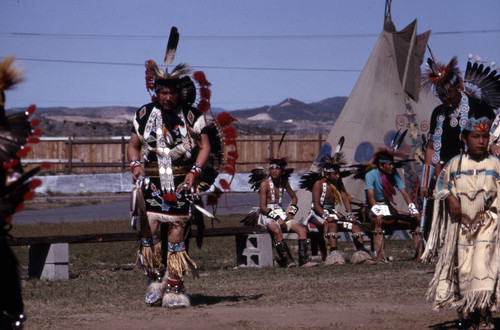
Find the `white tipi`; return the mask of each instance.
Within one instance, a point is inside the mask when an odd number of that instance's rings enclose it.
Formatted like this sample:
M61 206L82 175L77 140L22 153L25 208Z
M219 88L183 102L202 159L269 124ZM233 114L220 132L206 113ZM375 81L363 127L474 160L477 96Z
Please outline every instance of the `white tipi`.
M359 163L370 160L377 149L388 147L393 137L399 129L408 131L400 152L407 158L415 158L421 151L422 140L420 135L428 133L431 111L439 104L434 94L420 90L421 70L425 50L430 31L417 35L417 19L400 31L396 31L390 13L391 0L386 0L384 27L374 48L358 80L319 154L317 160L326 154L330 154L341 137L345 137L343 151L349 163ZM299 211L295 218L301 222L305 221L311 206L311 192L302 189L298 191ZM419 180L419 175L414 162L403 168L407 190L415 195ZM343 182L355 200L365 202L364 181L348 179ZM318 169L316 160L311 167L313 171ZM394 200L401 207L402 198Z

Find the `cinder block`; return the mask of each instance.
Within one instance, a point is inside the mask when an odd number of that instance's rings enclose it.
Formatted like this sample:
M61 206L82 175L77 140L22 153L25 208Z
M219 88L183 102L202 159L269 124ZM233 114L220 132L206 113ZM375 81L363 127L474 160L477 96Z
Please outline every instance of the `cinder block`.
M255 267L260 268L262 267L273 266L272 240L269 234L263 234L236 235L236 241L237 263L239 267Z
M68 243L60 243L56 244L43 244L31 245L29 248L29 263L28 270L29 276L45 280L50 280L69 279L69 252Z
M410 232L409 234L409 230L395 230L392 234L387 236L387 239L390 240L411 240L412 238Z

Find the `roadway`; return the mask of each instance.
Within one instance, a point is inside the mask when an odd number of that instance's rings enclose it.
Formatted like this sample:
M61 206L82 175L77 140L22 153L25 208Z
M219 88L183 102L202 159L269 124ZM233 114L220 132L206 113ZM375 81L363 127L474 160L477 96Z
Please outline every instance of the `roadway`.
M102 199L102 203L92 205L56 208L51 208L43 210L28 210L19 212L13 215L12 225L20 225L38 223L54 223L77 222L92 221L115 220L121 220L130 219L130 197L125 194L117 196L77 196L72 198L78 199L87 198L94 200ZM215 215L246 214L259 204L259 197L257 192L250 193L227 193L227 203L230 209L225 207L225 199L224 195L219 199L219 203ZM286 194L282 205L288 205L290 200ZM51 199L58 198L69 198L63 196L61 197L51 197ZM212 212L212 207L207 207L208 212Z

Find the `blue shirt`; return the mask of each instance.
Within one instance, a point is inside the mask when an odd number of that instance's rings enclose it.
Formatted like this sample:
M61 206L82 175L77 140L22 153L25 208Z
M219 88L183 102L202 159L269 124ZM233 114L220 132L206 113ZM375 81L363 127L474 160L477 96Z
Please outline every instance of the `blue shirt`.
M385 199L383 192L381 177L378 168L370 171L366 174L365 179L365 192L369 189L374 190L375 199L377 202L384 201ZM404 189L405 186L401 178L396 170L392 174L388 176L389 182L393 184L398 190Z

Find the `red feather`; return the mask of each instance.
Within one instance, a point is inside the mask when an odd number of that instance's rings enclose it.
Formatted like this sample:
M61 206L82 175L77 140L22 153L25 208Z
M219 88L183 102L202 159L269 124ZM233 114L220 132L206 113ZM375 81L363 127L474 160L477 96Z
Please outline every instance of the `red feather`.
M237 121L232 115L227 112L222 112L216 117L216 121L220 124L218 125L222 126L222 127L230 125L232 122Z
M230 126L225 128L221 131L225 134L224 135L225 139L232 139L232 140L236 139L237 135L236 130L234 127Z
M11 161L4 162L3 167L5 169L7 169L15 166L19 164L19 160L18 158L14 158L14 159L9 160Z
M23 199L26 200L32 200L34 198L35 194L35 192L33 191L28 191L28 192L24 194Z
M218 203L218 198L221 196L212 195L208 195L206 201L206 205L208 206L213 205L217 205Z
M15 213L20 212L24 207L24 203L20 203L17 207L16 206Z
M236 163L236 159L234 158L228 158L226 161L227 164L233 167L235 167Z
M30 189L34 189L42 185L42 181L39 179L35 179L37 178L33 179L29 182L28 187Z
M234 139L229 138L225 138L223 142L224 142L224 145L228 145L226 146L232 145L236 146L236 140Z
M235 168L233 166L225 165L224 167L224 171L229 174L232 175L236 174L235 173Z
M197 81L200 86L211 86L211 83L207 81L205 75L203 71L197 71L193 73L193 78Z
M238 158L238 154L237 150L233 150L235 151L228 151L227 154L228 156L236 159Z
M25 157L31 149L29 146L23 146L20 148L21 149L17 151L16 156L20 158Z
M209 88L205 87L202 87L199 89L200 93L200 98L206 100L210 100L211 96L211 92Z
M205 100L202 100L198 103L197 108L203 113L207 112L210 108L210 102L209 102Z
M30 123L32 128L33 127L40 125L38 124L40 124L40 120L36 118L37 119L32 119Z
M30 105L26 111L26 115L28 116L33 114L34 113L36 109L36 105Z
M42 131L41 129L36 129L32 131L32 134L35 135L39 135L43 132Z
M230 189L230 185L229 184L225 179L221 179L219 182L220 186L225 190L229 190Z
M26 141L29 143L39 143L40 141L41 140L37 137L28 137Z

